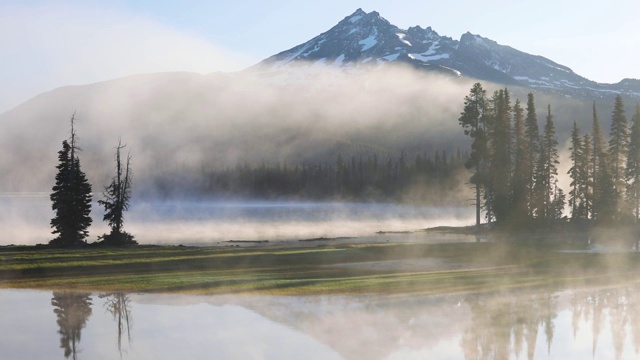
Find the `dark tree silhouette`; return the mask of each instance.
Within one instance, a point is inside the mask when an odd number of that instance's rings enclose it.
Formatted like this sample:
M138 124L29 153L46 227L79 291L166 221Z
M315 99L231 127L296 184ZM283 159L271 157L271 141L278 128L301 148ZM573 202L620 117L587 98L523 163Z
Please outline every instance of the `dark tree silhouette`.
M583 219L592 219L593 197L593 182L592 178L595 170L592 165L591 159L592 157L592 139L588 133L583 135L582 146L582 154L579 162L581 170L579 173L582 178L580 182L582 186L582 192L584 196L584 200L581 212Z
M525 125L525 139L526 143L525 147L526 151L525 162L521 170L525 172L525 177L527 180L527 198L530 218L534 216L533 212L534 204L534 180L536 176L535 170L540 151L540 136L537 116L535 106L534 95L530 92L527 97L527 101Z
M610 134L609 141L609 154L611 166L611 174L615 189L621 196L624 190L625 163L629 140L628 123L625 115L624 106L621 96L617 95L615 99L614 108L612 113Z
M511 203L511 175L512 171L511 152L511 143L512 139L511 126L511 116L512 108L510 102L510 96L508 90L504 89L495 92L491 100L492 107L491 111L489 151L489 165L491 177L490 183L491 205L497 223L505 223L512 212Z
M626 174L627 186L626 190L629 206L636 222L640 219L640 105L637 105L632 120L629 143L626 167Z
M104 199L97 202L104 207L105 213L103 220L108 222L111 228L111 232L102 236L102 243L110 245L118 245L137 244L132 235L123 231L124 213L128 208L131 196L132 176L130 167L131 155L127 155L126 165L123 165L121 158L121 151L126 145L123 146L120 140L116 150L115 161L116 159L116 174L109 186L105 187L105 191L103 193Z
M528 206L529 202L528 195L528 186L530 181L528 177L530 173L527 156L528 152L528 143L525 134L524 110L522 108L517 98L513 108L514 128L513 126L514 154L513 163L512 190L511 194L513 211L511 218L515 223L521 223L528 218Z
M571 208L571 216L572 220L581 219L585 218L584 211L584 205L585 197L583 192L585 188L583 185L583 171L585 171L584 164L582 161L583 157L584 149L583 139L580 134L576 121L574 121L571 136L571 147L569 148L571 164L571 167L567 173L571 179L569 198L569 205Z
M610 199L606 199L609 183L609 172L606 165L608 155L606 147L606 142L604 132L600 124L594 101L593 106L592 145L591 160L592 166L591 183L593 195L592 208L591 214L592 218L596 220L602 217L606 217L611 214L606 213L610 210L607 204Z
M475 187L476 226L480 226L481 201L481 195L483 188L487 183L488 145L487 123L486 109L487 105L486 92L480 83L475 83L472 88L469 95L464 98L464 109L459 119L459 123L464 129L464 133L473 139L470 157L466 165L468 169L473 169L473 174L470 181Z
M555 127L550 105L549 105L544 129L540 144L540 156L537 163L535 185L535 213L537 218L544 219L550 219L555 217L553 213L554 201L554 197L557 181L557 166L559 163L557 149L558 143L555 137Z
M60 347L64 349L64 354L65 358L71 357L75 360L79 351L78 344L81 339L81 331L85 326L88 319L92 313L91 307L92 305L90 294L86 294L67 292L53 292L51 303L54 307L54 312L57 317L57 323L59 327L60 341Z
M60 246L70 246L83 245L88 234L88 229L92 221L90 216L92 195L91 186L80 166L80 162L76 154L79 149L76 145L76 136L74 127L75 113L71 118L71 143L63 141L61 150L58 154L59 163L56 167L58 171L55 184L52 189L53 191L50 197L55 215L51 221L52 233L59 235L48 243L51 245Z

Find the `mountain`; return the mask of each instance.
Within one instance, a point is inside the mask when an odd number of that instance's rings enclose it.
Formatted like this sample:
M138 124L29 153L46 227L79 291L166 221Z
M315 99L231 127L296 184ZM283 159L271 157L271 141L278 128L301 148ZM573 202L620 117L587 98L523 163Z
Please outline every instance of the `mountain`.
M638 80L627 80L615 85L596 84L545 58L527 54L476 35L466 34L458 41L440 35L431 28L413 27L405 31L394 26L377 14L358 10L330 30L303 44L265 60L253 67L259 76L249 71L210 74L176 73L143 74L92 84L62 87L39 95L0 116L0 170L0 192L29 191L38 192L51 190L57 156L62 140L68 138L70 116L75 113L84 170L97 192L112 179L113 148L121 137L132 152L136 194L168 196L174 191L186 196L198 196L198 189L207 189L209 179L204 175L211 169L232 168L242 164L331 164L340 156L345 159L357 159L376 154L381 162L404 155L411 160L418 154L434 155L436 151L452 154L467 151L469 143L458 123L464 99L475 79L490 80L485 86L490 92L507 83L514 99L524 100L531 88L549 89L552 84L555 92L536 92L536 103L541 110L552 104L560 144L568 139L574 119L583 130L591 128L592 99L572 95L589 91L604 98L595 102L606 129L614 93L637 94ZM625 99L628 115L636 102ZM401 63L407 66L385 66L393 63ZM317 65L318 71L307 71Z
M640 80L625 79L616 84L603 84L592 81L573 72L570 68L543 57L529 54L469 32L463 34L459 40L440 35L430 27L424 28L417 26L404 30L392 24L374 11L368 13L360 8L327 31L300 45L272 56L257 64L252 69L269 72L286 71L294 67L321 64L344 69L355 69L366 66L380 67L392 63L403 63L419 69L487 81L508 86L516 85L567 96L594 98L609 97L613 94L620 94L630 97L640 97Z

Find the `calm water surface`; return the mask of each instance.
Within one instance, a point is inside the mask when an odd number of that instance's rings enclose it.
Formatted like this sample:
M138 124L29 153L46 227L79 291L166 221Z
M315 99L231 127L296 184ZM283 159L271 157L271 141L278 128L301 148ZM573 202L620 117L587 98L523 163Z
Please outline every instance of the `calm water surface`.
M483 294L415 297L335 297L183 296L179 295L97 294L11 290L0 290L0 302L4 310L0 322L0 349L3 359L360 359L634 359L640 358L640 286L602 289L546 290Z

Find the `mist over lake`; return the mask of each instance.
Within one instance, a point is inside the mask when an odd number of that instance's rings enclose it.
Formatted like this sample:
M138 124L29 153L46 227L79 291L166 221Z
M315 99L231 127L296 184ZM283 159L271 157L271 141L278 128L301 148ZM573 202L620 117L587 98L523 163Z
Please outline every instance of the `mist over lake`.
M139 200L133 202L123 226L142 244L193 245L218 245L229 240L248 241L262 241L267 240L271 242L324 238L367 237L377 241L400 240L397 236L382 237L375 232L408 232L440 225L458 226L472 224L473 208L445 207L434 207L410 205L371 203L251 201L179 200ZM0 198L0 229L3 235L0 245L45 243L52 237L49 223L53 215L48 194L36 193L6 194ZM94 204L92 214L94 221L90 230L90 240L108 231L107 225L100 221L103 214L101 208Z

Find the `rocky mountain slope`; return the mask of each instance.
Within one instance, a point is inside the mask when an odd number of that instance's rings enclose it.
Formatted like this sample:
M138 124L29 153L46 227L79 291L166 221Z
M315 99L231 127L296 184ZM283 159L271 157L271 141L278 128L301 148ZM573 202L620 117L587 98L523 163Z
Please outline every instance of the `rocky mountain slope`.
M575 73L568 67L541 56L532 55L469 32L463 34L459 41L439 34L432 27L423 28L419 26L401 29L392 24L375 11L368 13L359 9L327 31L300 45L267 58L251 69L269 72L287 71L296 66L312 66L321 64L343 69L356 69L368 66L378 67L393 63L402 63L420 69L492 82L509 86L517 85L567 96L594 98L607 98L615 94L622 94L629 97L640 97L640 80L625 79L616 84L603 84L592 81Z

